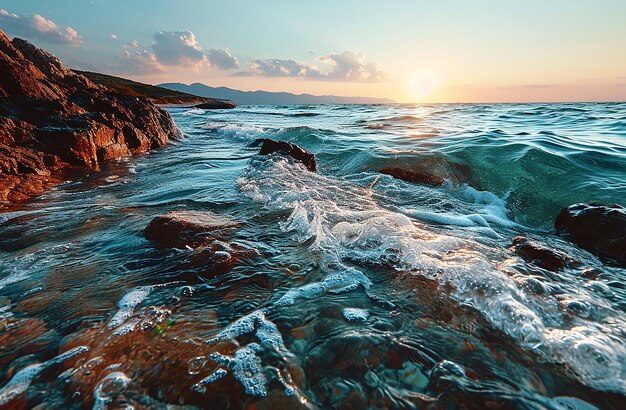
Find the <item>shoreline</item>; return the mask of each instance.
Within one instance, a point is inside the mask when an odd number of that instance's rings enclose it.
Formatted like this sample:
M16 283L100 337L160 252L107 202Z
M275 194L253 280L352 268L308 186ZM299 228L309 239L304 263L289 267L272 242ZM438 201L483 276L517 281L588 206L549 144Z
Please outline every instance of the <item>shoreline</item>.
M153 104L149 99L121 93L91 81L86 77L65 67L56 57L26 41L16 37L11 39L0 29L0 64L3 68L0 78L0 201L1 205L23 202L48 190L58 172L72 166L82 167L86 170L96 169L104 162L135 155L165 145L179 135L180 131L167 111Z

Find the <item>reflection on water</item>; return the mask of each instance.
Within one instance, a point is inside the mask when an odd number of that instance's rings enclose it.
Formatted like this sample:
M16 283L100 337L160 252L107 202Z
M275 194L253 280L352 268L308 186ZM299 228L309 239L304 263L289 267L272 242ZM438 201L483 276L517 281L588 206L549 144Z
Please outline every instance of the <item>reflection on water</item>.
M344 106L241 107L230 111L170 110L186 137L156 152L104 166L101 170L62 184L24 207L0 215L0 408L30 408L40 404L47 408L164 408L167 404L206 408L459 408L622 408L626 406L626 293L623 269L605 266L594 257L549 232L553 219L562 206L588 200L623 204L626 176L625 104ZM142 235L151 218L175 210L211 211L244 223L216 247L205 249L154 248ZM525 262L508 250L513 237L521 234L580 261L555 273ZM256 138L287 139L316 153L321 170L315 174L282 157L257 157ZM447 180L440 188L411 184L374 172L389 166L408 166L437 174ZM232 263L217 269L212 252L230 253Z

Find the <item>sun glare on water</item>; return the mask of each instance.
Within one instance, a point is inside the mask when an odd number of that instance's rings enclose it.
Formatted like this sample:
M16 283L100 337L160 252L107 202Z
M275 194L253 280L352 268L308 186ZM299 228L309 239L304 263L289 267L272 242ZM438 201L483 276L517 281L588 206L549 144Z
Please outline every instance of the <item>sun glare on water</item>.
M433 92L437 85L438 79L435 73L431 71L425 70L419 70L414 72L410 80L409 86L409 90L412 96L417 99L421 99L427 96Z

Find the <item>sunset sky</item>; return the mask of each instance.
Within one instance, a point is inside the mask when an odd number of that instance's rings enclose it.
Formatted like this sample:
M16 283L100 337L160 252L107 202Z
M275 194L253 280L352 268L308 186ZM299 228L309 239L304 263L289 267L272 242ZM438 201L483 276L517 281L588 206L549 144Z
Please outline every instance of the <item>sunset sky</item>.
M196 82L245 90L263 90L336 95L385 97L404 102L625 101L626 97L626 0L456 1L325 1L307 2L285 1L185 1L139 0L45 1L0 1L0 26L8 35L26 38L57 55L67 66L122 76L149 83L174 82Z

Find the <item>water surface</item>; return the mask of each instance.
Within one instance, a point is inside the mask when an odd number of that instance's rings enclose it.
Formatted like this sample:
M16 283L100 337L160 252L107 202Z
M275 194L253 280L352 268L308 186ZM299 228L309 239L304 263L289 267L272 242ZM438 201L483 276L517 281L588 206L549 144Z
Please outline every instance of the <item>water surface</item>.
M169 109L185 137L158 151L117 162L61 185L22 208L0 214L0 407L27 408L40 404L61 408L165 407L168 403L192 407L325 408L626 408L626 295L624 269L611 267L554 234L551 227L559 209L576 202L626 203L626 104L509 104L505 105L243 106L227 111ZM213 211L244 223L222 246L248 250L229 272L216 271L211 263L202 263L201 250L156 249L141 234L151 218L175 210ZM525 262L508 249L517 234L568 254L581 263L554 273ZM319 172L312 173L285 157L258 157L258 137L291 141L317 154ZM447 179L441 188L410 184L376 172L391 165L426 170Z

